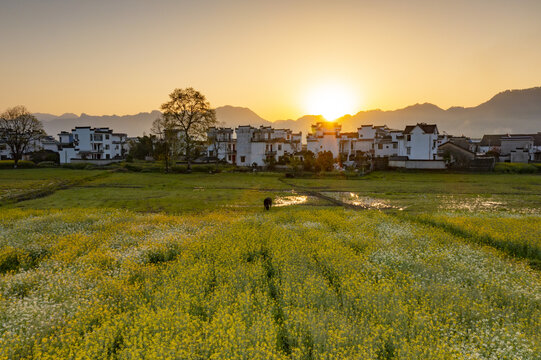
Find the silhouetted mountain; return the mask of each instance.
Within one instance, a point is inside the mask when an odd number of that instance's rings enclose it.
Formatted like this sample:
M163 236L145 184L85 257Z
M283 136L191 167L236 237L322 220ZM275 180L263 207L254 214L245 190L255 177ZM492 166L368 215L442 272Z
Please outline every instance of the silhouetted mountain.
M353 116L341 119L343 131L352 131L362 124L386 125L392 128L402 129L408 124L414 124L418 122L436 123L440 131L445 131L450 134L480 137L484 134L513 132L518 133L535 133L541 131L541 87L531 88L532 89L506 91L499 93L490 100L475 107L468 108L455 106L444 110L432 104L419 104L392 111L361 111Z
M532 133L541 132L541 86L532 89L506 91L499 93L489 100L475 107L463 107L455 106L445 110L429 103L418 104L391 111L373 110L361 111L354 115L346 115L337 120L342 123L343 132L354 131L363 124L384 125L397 129L404 129L405 125L415 124L419 122L436 123L440 131L445 131L450 134L480 137L484 134L505 133L509 132L520 133ZM149 133L153 120L160 116L159 110L135 115L115 116L100 116L65 114L59 117L49 114L34 114L44 122L44 127L48 134L56 136L62 129L68 131L77 126L111 127L115 132L124 132L131 136L138 136L144 133ZM276 128L288 128L296 132L302 131L304 135L310 131L310 125L324 119L317 115L306 115L295 120L280 120L272 122L264 119L248 108L229 106L224 106L216 109L218 119L221 125L234 128L240 125L265 126L272 126Z
M43 126L48 135L56 136L61 131L68 131L77 126L108 127L112 129L116 132L121 132L126 133L130 136L139 136L145 133L149 133L153 121L162 114L158 111L153 111L149 113L144 112L134 115L128 115L120 116L114 115L94 116L83 113L79 116L72 114L65 114L59 117L48 114L34 114L39 120L43 121Z
M324 118L320 115L306 115L296 120L279 120L272 123L272 126L276 128L280 128L291 129L294 133L301 132L305 135L310 131L312 124L319 122L324 121Z
M59 116L51 114L45 113L34 113L33 115L39 120L43 122L45 122L57 119L74 119L79 117L76 114L72 113L65 113Z
M216 112L217 118L220 123L226 126L234 128L240 126L244 125L261 126L261 125L266 126L272 125L272 122L269 121L262 118L250 109L243 107L238 107L227 105L228 106L217 107Z
M34 113L33 115L39 120L43 122L45 122L58 118L58 117L59 116L45 113Z

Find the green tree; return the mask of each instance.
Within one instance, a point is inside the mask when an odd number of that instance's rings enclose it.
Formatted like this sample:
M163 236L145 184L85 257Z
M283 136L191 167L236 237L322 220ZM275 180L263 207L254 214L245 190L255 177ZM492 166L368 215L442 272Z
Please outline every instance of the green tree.
M277 162L274 156L267 156L264 160L265 165L267 170L274 170L276 167Z
M304 171L313 171L315 166L315 157L312 151L302 151L301 154L303 159L302 162L302 167Z
M371 167L371 162L372 160L369 152L357 151L355 155L355 161L357 168L361 169L363 175L365 171Z
M191 162L194 156L193 152L197 142L204 141L209 128L215 126L217 123L215 110L211 108L209 103L203 94L190 87L185 89L175 89L169 96L170 100L160 106L163 113L162 118L166 121L171 124L172 128L181 134L181 140L180 144L186 159L188 170L191 170Z
M326 152L320 152L317 157L315 163L315 167L316 171L332 171L335 161L332 152L328 151L324 151Z
M8 109L0 115L0 137L6 144L9 148L14 161L14 167L16 168L20 159L27 150L30 143L38 139L45 134L43 130L42 123L23 106L16 106Z
M176 122L170 117L162 116L162 117L155 119L151 129L152 133L156 135L158 141L157 142L154 151L154 156L158 159L165 161L165 171L169 172L172 161L176 160L180 151L179 148L179 144L182 140L179 137L179 132L176 128Z
M151 134L152 135L145 135L141 137L137 137L137 140L132 140L130 143L130 147L128 156L132 158L137 159L144 160L148 156L155 156L154 152L157 141L158 141L156 136Z

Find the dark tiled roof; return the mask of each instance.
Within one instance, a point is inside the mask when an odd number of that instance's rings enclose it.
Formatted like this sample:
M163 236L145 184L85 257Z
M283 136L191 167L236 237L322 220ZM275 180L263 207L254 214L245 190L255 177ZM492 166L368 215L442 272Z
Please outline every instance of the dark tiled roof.
M436 124L429 124L419 123L416 125L410 125L406 126L405 131L404 129L404 134L408 134L417 126L421 128L424 132L428 134L430 133L434 133L435 129L437 128Z
M448 142L450 142L464 149L469 151L470 147L470 140L464 137L453 137L455 138L450 138Z
M484 135L479 145L482 146L501 146L501 142L502 138L523 137L532 137L534 141L534 146L541 146L541 132L536 134L510 134L488 135Z
M443 149L448 147L462 149L460 150L465 151L472 154L476 154L469 150L469 148L465 148L462 146L458 144L453 141L449 141L445 143L438 146L438 149Z

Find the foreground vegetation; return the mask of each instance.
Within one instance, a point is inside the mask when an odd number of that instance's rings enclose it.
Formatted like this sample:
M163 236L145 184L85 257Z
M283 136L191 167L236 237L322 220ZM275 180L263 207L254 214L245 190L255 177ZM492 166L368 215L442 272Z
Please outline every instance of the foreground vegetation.
M19 184L23 175L41 185L64 174L79 181L68 188L55 190L50 196L17 202L3 202L0 214L0 359L36 358L127 359L143 358L376 359L478 358L483 359L536 359L541 352L541 275L535 261L541 261L539 235L541 224L539 201L541 181L538 175L498 175L375 173L360 180L322 179L284 179L279 173L166 175L139 173L100 173L59 169L42 169L0 173L4 186ZM389 205L383 211L346 209L316 195L320 193L374 198ZM261 200L272 195L276 201L304 194L298 205L262 210ZM20 185L21 193L33 186Z

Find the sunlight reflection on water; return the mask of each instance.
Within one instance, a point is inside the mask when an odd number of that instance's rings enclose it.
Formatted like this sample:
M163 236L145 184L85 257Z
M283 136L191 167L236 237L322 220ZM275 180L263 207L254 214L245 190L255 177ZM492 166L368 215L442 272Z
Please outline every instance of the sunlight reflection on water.
M501 209L505 205L502 201L497 201L481 197L469 198L465 198L445 197L441 202L440 209L457 210L476 211L485 210L494 210Z
M323 195L327 196L342 202L348 204L368 209L391 209L396 208L399 210L403 210L402 208L398 208L392 205L388 202L381 199L377 199L369 197L363 196L359 196L358 194L351 192L322 192L322 196Z
M273 206L279 207L284 206L288 206L302 204L306 203L308 200L308 196L302 195L292 195L294 196L289 196L279 197L274 200L274 202Z

